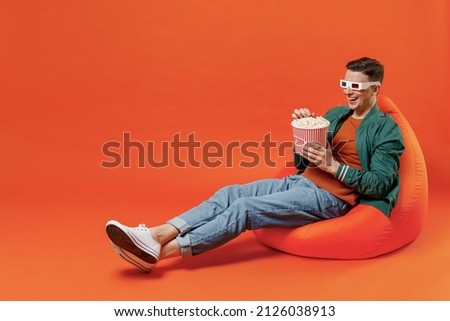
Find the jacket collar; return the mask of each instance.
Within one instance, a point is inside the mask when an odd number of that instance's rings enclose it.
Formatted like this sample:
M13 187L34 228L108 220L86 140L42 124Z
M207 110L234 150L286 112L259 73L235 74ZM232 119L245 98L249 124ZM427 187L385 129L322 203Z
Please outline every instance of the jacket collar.
M380 110L378 106L378 105L377 101L374 105L364 118L363 120L372 118L379 114L380 112Z

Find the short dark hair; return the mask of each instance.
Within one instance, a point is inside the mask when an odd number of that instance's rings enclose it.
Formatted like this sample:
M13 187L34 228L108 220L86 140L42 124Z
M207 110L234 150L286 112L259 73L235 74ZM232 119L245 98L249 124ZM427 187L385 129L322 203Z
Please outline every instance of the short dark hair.
M361 72L369 77L369 81L378 81L383 82L384 72L384 68L382 64L378 61L374 59L366 57L364 57L348 62L346 66L347 69L352 71Z

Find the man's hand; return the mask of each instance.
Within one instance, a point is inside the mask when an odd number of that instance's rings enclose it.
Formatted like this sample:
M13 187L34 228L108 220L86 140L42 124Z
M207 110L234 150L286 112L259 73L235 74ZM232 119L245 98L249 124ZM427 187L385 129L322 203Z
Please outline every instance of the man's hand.
M303 147L303 156L312 163L316 165L320 169L331 174L335 175L339 167L339 162L333 159L332 152L330 146L324 147L318 143L312 142L306 143Z
M298 119L311 116L314 116L315 114L311 112L308 108L301 108L297 109L294 109L293 113L292 114L292 118L294 119Z

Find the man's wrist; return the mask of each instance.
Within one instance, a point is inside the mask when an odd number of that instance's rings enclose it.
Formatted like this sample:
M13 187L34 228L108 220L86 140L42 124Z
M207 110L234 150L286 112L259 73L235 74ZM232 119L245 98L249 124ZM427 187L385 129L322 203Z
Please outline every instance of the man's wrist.
M339 162L333 159L332 158L332 163L328 168L327 172L335 176L336 176L337 173L339 168L340 164Z

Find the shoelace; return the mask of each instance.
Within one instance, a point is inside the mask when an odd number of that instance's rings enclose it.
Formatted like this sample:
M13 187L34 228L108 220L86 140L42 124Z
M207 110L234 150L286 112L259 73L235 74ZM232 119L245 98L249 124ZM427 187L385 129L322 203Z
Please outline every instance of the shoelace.
M145 224L139 224L138 227L134 227L133 229L143 231L149 230L148 229Z

